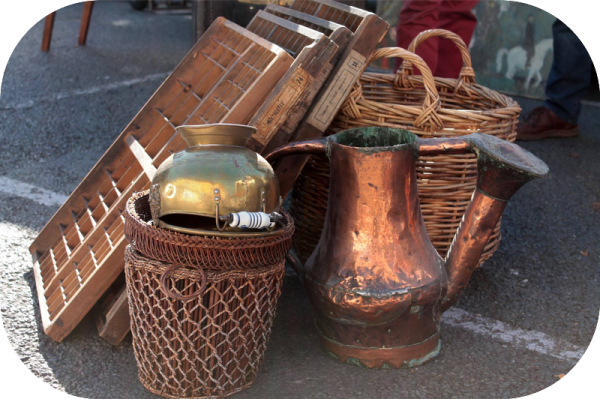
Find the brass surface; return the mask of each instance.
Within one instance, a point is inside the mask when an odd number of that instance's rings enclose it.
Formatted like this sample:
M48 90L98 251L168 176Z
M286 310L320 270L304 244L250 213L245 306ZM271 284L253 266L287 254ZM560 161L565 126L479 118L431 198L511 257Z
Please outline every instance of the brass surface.
M415 135L405 130L372 127L352 129L326 138L285 145L266 157L271 162L291 154L326 154L330 160L330 192L325 225L318 245L304 267L292 256L291 263L303 278L314 310L316 326L321 334L324 347L343 361L362 365L369 368L408 367L418 365L437 355L441 313L453 304L466 285L492 232L500 217L508 199L525 183L548 173L547 166L533 155L513 144L487 135L474 134L455 139L417 139ZM478 186L445 261L440 258L428 238L419 204L415 161L418 156L473 151L478 157Z
M279 204L279 186L272 168L263 157L243 146L256 129L249 126L225 124L196 126L181 126L176 129L188 144L186 149L169 157L158 169L153 179L151 192L153 217L158 222L158 226L192 234L203 234L208 230L218 232L214 229L215 217L241 211L256 212L263 211L269 213L274 212ZM211 224L206 224L206 218L211 218Z

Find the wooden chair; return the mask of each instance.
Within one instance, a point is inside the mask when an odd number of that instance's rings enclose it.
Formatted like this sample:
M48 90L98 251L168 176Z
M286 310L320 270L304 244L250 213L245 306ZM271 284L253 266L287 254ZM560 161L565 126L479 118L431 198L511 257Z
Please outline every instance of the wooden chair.
M86 1L84 5L80 29L78 44L81 45L85 45L86 43L91 17L94 4L94 1ZM56 12L54 12L45 17L45 23L42 43L41 50L45 52L49 51Z

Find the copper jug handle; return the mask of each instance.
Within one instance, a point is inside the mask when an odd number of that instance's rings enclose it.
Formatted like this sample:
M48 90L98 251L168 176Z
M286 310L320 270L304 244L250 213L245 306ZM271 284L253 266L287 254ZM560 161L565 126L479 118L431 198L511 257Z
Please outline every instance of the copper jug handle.
M329 142L328 137L323 137L321 138L299 142L289 143L275 150L266 156L265 158L269 163L273 164L281 158L291 155L305 154L306 155L327 155L329 151ZM302 280L304 277L304 266L293 248L287 254L286 258L297 274Z
M327 155L329 151L328 137L322 137L322 138L290 143L278 148L266 156L265 158L270 164L274 164L278 159L291 155L303 154L308 155Z

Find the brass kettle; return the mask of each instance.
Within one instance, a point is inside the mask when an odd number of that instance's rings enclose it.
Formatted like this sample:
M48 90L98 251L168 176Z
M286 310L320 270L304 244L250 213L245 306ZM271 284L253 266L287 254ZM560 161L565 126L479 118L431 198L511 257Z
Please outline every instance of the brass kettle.
M325 154L329 157L331 173L328 207L323 231L318 245L304 268L296 257L291 259L295 269L304 280L324 349L344 362L362 365L371 368L396 368L420 365L438 354L440 347L440 320L442 312L454 304L465 287L509 199L528 181L548 175L548 168L544 162L515 144L488 135L474 134L450 139L418 139L409 131L377 127L347 130L325 138L289 144L274 151L266 158L271 162L290 154ZM420 208L417 187L416 158L421 155L470 152L477 154L478 164L477 187L445 260L441 259L428 238Z
M261 213L263 216L274 212L280 203L279 184L271 166L262 156L244 147L247 141L257 129L251 126L228 124L210 124L195 126L180 126L176 128L187 144L186 149L171 156L161 164L153 178L150 193L150 205L155 225L184 233L220 235L226 229L222 225L233 219L230 215L235 215L239 224L239 212Z

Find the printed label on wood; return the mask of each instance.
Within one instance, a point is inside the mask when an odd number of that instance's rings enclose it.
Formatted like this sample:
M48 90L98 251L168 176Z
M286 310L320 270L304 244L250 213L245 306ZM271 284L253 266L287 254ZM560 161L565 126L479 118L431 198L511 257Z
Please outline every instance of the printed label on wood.
M341 103L346 99L352 88L351 82L357 80L367 59L361 54L352 49L351 55L341 69L335 81L328 87L328 91L323 95L315 107L315 113L314 111L306 121L316 127L321 131L325 131L335 116L334 110L338 109Z
M265 117L256 125L257 131L253 137L262 144L266 145L270 139L267 134L274 131L273 127L284 121L291 108L303 93L313 82L314 78L301 68L298 69L290 80L288 85L285 88L278 96L268 110Z
M306 91L303 94L298 103L305 103L309 104L316 95L323 85L329 74L333 68L333 64L328 63ZM299 112L288 115L281 129L291 135L296 129L300 120L305 114Z

